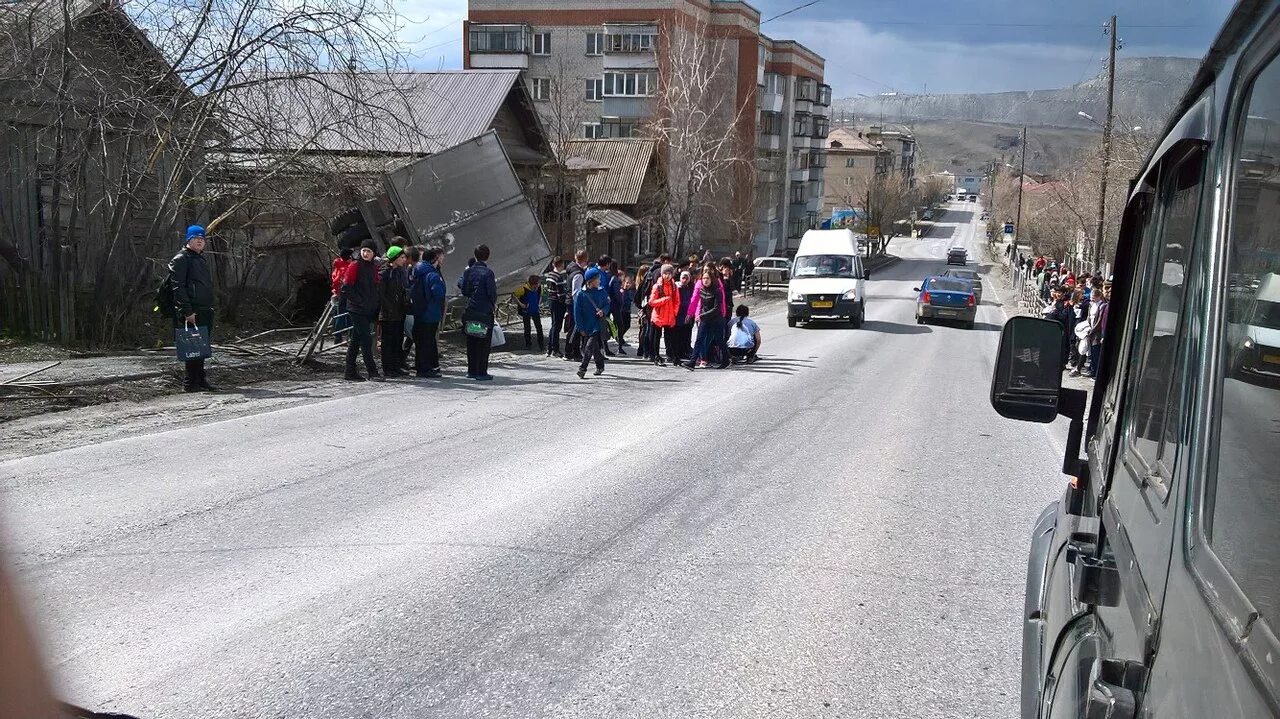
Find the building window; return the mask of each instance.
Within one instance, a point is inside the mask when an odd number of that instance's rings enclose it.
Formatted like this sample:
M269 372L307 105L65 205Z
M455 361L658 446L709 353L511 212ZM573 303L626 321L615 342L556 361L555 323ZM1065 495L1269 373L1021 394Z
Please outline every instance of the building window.
M587 101L600 101L603 96L603 78L586 78L585 85L584 99Z
M551 82L550 78L531 78L530 83L531 94L534 100L545 101L550 99L551 89Z
M852 157L848 157L850 158L846 158L845 167L852 168L856 167L856 158Z
M590 56L602 55L605 48L605 33L601 32L591 32L586 34L586 54Z
M811 116L806 113L798 113L794 116L793 127L793 136L800 137L806 137L810 135L811 127Z
M551 32L539 32L532 35L533 45L533 55L551 55Z
M598 122L588 122L583 123L584 137L588 139L600 139L605 137L605 133L603 125Z
M603 97L643 97L652 96L656 90L656 73L651 71L628 71L624 72L605 72L603 80Z
M650 33L610 33L606 35L605 48L606 52L615 53L630 53L649 52L653 50L653 40L655 36Z
M852 179L854 178L848 177L843 178L843 179L845 187L848 188L852 186Z
M469 32L469 39L470 51L476 53L497 52L520 53L528 52L528 46L529 28L524 25L472 25Z
M810 222L807 215L789 217L788 226L788 237L799 237L810 228Z
M818 95L815 104L824 106L828 106L831 104L832 94L832 90L831 86L824 84L818 84Z
M791 204L805 204L808 198L807 191L807 183L803 181L792 181L790 184L790 200Z
M760 121L761 134L765 135L774 136L781 135L783 121L781 113L776 112L762 111Z
M825 168L828 164L828 157L826 151L814 151L810 153L810 168Z
M798 78L796 88L796 99L803 101L812 101L816 99L817 95L817 82L811 78Z
M627 138L640 136L640 132L642 127L642 121L635 118L622 118L612 117L610 118L602 118L603 137L608 138Z
M810 153L804 150L797 150L793 152L792 170L807 170L810 165Z
M781 94L783 91L783 76L775 73L765 73L764 92L770 94Z
M812 137L817 138L827 138L829 130L829 118L822 116L812 116Z

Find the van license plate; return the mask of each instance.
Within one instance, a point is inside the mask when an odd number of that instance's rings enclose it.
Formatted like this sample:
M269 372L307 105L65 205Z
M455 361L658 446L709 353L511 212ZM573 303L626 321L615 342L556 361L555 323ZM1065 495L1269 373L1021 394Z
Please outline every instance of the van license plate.
M814 301L810 304L813 308L828 309L834 306L834 301Z

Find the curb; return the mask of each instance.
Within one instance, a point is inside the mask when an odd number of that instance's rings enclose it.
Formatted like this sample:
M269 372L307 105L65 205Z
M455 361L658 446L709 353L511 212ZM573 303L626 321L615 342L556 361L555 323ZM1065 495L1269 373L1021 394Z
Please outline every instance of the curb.
M865 270L876 270L893 264L900 260L899 256L886 254L880 255L864 263Z

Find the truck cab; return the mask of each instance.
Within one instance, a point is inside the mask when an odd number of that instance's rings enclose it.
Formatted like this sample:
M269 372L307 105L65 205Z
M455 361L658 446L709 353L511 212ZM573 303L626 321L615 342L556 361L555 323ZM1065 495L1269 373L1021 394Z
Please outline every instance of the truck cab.
M1061 387L1065 336L1058 324L1031 317L1013 317L1003 329L991 389L991 405L1004 417L1024 421L1068 423L1062 497L1043 511L1032 529L1023 617L1021 713L1024 717L1280 718L1280 386L1262 346L1272 319L1271 295L1280 262L1280 2L1244 1L1237 5L1128 194L1121 221L1097 378L1091 391Z

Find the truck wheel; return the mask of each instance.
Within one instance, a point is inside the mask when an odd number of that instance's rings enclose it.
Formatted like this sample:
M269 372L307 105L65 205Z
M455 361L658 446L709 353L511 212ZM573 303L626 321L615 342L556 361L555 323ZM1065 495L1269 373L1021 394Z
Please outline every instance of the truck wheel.
M856 314L850 318L850 324L855 329L861 328L864 320L864 316L865 312L863 306L860 304Z
M351 208L330 219L329 227L332 234L337 235L341 233L347 228L363 220L361 213L359 208Z
M788 316L787 321L788 327L793 328L797 326L797 319L794 317Z
M338 237L339 245L344 247L360 242L371 237L370 229L362 222L345 228L338 233Z

